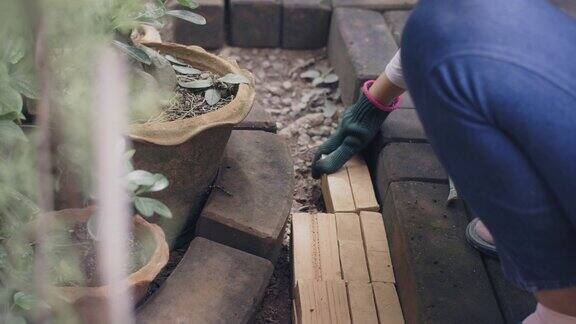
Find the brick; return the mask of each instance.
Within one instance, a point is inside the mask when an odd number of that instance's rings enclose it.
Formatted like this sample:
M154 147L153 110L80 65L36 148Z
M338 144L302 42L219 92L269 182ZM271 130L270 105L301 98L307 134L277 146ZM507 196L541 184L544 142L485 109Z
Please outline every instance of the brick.
M386 231L380 213L370 212L360 212L360 220L364 242L364 247L366 251L366 258L368 261L368 269L370 273L370 278L371 282L378 282L393 283L396 281L394 277L394 270L390 256L390 250L388 246L388 241L386 237Z
M328 44L328 56L331 64L334 68L340 79L339 85L341 90L343 102L347 105L351 104L357 99L361 85L364 81L377 78L397 51L397 46L382 15L376 12L367 10L346 8L336 8L333 13Z
M377 211L381 209L376 198L372 181L368 167L364 161L361 158L356 165L352 164L346 166L348 173L356 211Z
M292 232L293 254L294 283L303 280L317 280L315 281L341 280L342 276L340 265L337 238L336 222L334 214L304 214L298 213L292 215Z
M384 213L384 220L393 261L399 296L406 322L411 323L504 323L496 298L482 261L479 254L466 245L464 234L467 220L461 204L449 209L445 207L445 199L448 193L448 185L413 182L397 182L391 184L383 207Z
M338 212L355 212L356 208L354 202L352 191L347 170L345 167L335 173L327 175L323 175L321 179L321 187L327 211L331 213Z
M370 280L365 253L359 217L356 213L336 213L336 219L337 235L339 247L340 261L342 271L342 275L345 281L359 281L369 283Z
M259 131L233 131L227 146L215 185L201 214L196 226L197 235L268 259L273 261L281 249L285 227L290 213L294 184L293 167L290 154L286 145L277 135Z
M297 319L296 323L307 324L314 324L318 323L327 324L350 324L350 317L345 283L342 281L321 281L317 282L311 281L299 281L296 286L295 291L295 316Z
M268 260L201 238L195 238L181 261L165 282L145 304L138 309L137 323L163 323L168 319L175 323L250 323L262 298L273 270L273 266Z
M394 284L386 283L372 283L378 316L380 323L393 324L404 324L404 320L398 296Z
M174 42L187 45L195 45L210 49L215 49L223 47L226 42L225 17L225 0L195 0L200 6L192 11L205 17L207 22L205 25L198 25L176 18L171 18L172 23ZM185 7L178 5L174 0L169 7L179 10L190 10Z
M230 0L230 33L231 41L234 46L245 47L280 47L281 22L282 17L281 12L282 9L280 0Z
M397 45L400 47L401 36L407 20L410 14L410 11L404 10L395 10L391 11L386 11L383 15L390 29L395 40Z
M240 123L233 128L239 130L260 130L273 133L277 133L277 126L275 121L273 121L272 117L269 113L265 111L263 106L255 102L250 112L246 118Z
M290 49L311 49L320 48L326 46L328 37L332 10L331 4L329 0L283 0L283 8L282 12L283 16L282 25L282 47Z
M333 5L336 9L336 7L350 7L383 11L386 10L409 9L413 7L417 2L417 0L332 0Z
M376 168L376 187L382 200L385 196L391 182L405 181L418 181L438 183L448 183L448 178L446 173L429 144L419 143L391 143L382 150L379 156ZM442 198L445 202L446 197Z
M352 323L373 324L378 324L378 319L371 283L353 282L349 282L347 285L349 302L350 306L350 311L352 319Z

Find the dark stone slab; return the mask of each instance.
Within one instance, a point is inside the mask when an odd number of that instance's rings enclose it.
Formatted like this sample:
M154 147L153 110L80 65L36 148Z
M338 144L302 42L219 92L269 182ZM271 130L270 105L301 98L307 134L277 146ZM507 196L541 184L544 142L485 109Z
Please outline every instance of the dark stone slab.
M387 23L398 46L400 46L401 37L406 22L411 12L407 10L394 10L392 11L386 11L383 15Z
M536 301L532 294L526 291L524 291L515 286L504 277L501 269L500 262L493 258L487 257L483 257L489 277L492 283L503 314L507 323L511 323L515 324L521 322L533 312L536 306Z
M195 45L210 49L215 49L224 46L226 42L225 21L225 0L195 0L200 6L192 11L205 17L207 21L206 25L196 25L177 18L172 18L174 42L187 45ZM178 5L173 9L186 10L186 7Z
M336 7L350 7L383 11L387 10L411 9L417 2L417 0L332 0L333 5L336 9Z
M250 323L262 298L274 267L268 260L201 238L196 238L192 242L187 252L172 274L148 302L139 309L137 315L137 323Z
M328 37L332 10L331 4L329 0L283 0L282 44L283 48L294 49L311 49L320 48L326 46Z
M383 207L385 224L395 273L397 288L404 315L407 323L504 323L494 292L480 256L466 244L464 235L467 219L461 205L449 209L445 208L445 200L449 190L447 185L412 182L396 182L391 185Z
M339 85L341 90L343 102L347 105L351 104L357 99L361 85L364 81L377 78L397 51L397 46L382 15L373 11L359 9L339 8L334 10L332 18L328 47L328 54L330 62L340 79Z
M273 133L277 133L277 126L275 121L273 121L272 117L269 113L265 111L263 107L257 103L255 103L247 117L243 121L237 125L234 129L239 130L260 130Z
M412 143L417 142L427 142L427 138L423 127L421 123L416 110L412 109L398 109L391 113L382 125L381 130L381 134L382 142L385 144L393 142L408 142Z
M289 150L279 136L261 131L233 131L224 156L216 183L197 223L197 234L217 242L269 259L274 260L281 247L284 231L291 207L294 183L293 167Z
M417 143L412 144L406 143L391 143L385 147L380 153L376 167L376 174L375 178L379 196L382 200L386 195L392 182L402 181L416 181L436 183L448 183L447 175L437 158L429 144Z
M280 47L282 9L280 0L230 0L230 31L231 41L234 46L245 47Z

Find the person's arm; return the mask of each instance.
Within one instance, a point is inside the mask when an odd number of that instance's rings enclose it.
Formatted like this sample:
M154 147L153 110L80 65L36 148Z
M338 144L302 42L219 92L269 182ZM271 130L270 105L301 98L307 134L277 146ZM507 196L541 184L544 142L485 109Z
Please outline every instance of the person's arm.
M318 149L314 157L312 168L312 174L314 178L318 178L325 173L334 173L339 169L353 156L359 153L377 134L382 123L392 110L398 108L400 100L398 96L404 92L405 84L403 79L399 53L398 52L377 80L368 81L363 85L361 95L357 102L346 110L335 133L328 138Z

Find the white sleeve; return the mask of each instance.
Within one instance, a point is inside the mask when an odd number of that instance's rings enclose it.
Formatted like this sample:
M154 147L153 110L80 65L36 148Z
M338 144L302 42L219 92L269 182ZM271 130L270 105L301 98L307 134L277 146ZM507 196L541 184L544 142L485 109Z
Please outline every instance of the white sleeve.
M404 78L403 73L401 62L400 50L399 49L395 55L386 67L385 72L386 75L390 81L399 87L403 89L407 88Z

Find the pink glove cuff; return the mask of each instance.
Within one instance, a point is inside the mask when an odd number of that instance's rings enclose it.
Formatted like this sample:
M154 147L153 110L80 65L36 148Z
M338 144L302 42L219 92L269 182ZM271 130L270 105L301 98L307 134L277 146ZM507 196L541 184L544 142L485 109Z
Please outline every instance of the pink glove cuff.
M369 92L370 87L374 84L375 80L368 80L370 81L366 81L362 87L362 91L363 93L372 104L378 109L385 112L390 112L398 108L399 108L401 101L401 97L397 97L393 100L391 104L387 105L383 104L371 94Z

